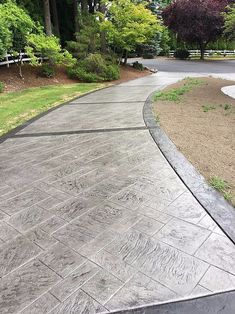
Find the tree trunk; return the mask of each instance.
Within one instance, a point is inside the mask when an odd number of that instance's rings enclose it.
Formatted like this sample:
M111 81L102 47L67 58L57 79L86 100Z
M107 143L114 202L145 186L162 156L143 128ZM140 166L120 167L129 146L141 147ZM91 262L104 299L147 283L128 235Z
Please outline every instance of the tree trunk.
M58 13L56 0L51 0L51 1L53 20L55 31L56 36L60 37L60 31L59 24Z
M205 45L202 41L199 45L200 47L201 56L200 57L201 60L204 60L205 50Z
M50 5L49 0L45 0L43 1L44 7L44 14L45 30L47 35L50 36L52 35L52 27L51 22Z
M89 13L93 14L95 10L95 1L91 0L88 0L89 12Z
M104 31L101 31L100 35L101 41L101 52L105 54L106 52L107 54L107 46L106 35ZM100 13L105 14L106 10L106 8L105 4L101 3L99 5L99 12L102 12Z
M125 66L127 63L128 56L128 52L129 51L125 50L124 63Z
M73 0L73 5L74 19L74 23L75 33L78 33L80 29L79 27L78 12L78 4L77 0Z
M88 12L88 0L81 0L81 10L83 14L87 14Z

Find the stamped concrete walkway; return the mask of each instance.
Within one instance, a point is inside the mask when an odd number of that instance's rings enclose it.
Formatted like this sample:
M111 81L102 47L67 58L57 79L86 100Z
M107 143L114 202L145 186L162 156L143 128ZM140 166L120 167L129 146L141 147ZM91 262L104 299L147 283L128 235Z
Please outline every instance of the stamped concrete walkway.
M153 303L160 303L235 289L235 247L194 198L169 165L152 139L144 123L142 113L144 102L150 93L176 81L189 74L169 73L159 73L151 76L102 90L78 99L49 113L28 126L0 145L0 302L0 313L42 314L47 313L59 314L108 312Z

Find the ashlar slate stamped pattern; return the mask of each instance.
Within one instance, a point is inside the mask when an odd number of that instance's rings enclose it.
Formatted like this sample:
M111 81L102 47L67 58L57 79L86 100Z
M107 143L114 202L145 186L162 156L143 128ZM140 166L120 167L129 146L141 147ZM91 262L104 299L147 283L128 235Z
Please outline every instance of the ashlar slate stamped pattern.
M152 91L163 86L160 74L148 78L114 87L88 95L54 111L33 123L0 145L0 310L1 314L35 314L106 313L112 310L197 296L235 288L235 251L234 246L181 182L164 158L152 139L148 130L134 130L129 127L144 127L142 112L144 101ZM78 133L92 128L92 133ZM66 134L67 131L79 131L75 134ZM113 128L117 130L110 132L102 131ZM50 135L51 131L63 133ZM145 79L149 86L144 86ZM129 128L122 131L118 128Z

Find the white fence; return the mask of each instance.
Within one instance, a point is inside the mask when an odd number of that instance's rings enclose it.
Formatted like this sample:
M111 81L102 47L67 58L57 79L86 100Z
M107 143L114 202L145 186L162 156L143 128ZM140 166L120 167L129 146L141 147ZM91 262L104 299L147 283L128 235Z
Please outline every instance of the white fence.
M206 50L205 52L205 56L217 56L215 55L221 56L225 56L223 57L230 56L235 56L235 50ZM191 57L198 56L200 56L200 50L189 50L190 54ZM170 54L169 54L172 58L174 55L174 51L170 51Z
M20 63L28 62L32 59L30 58L24 53L21 53L16 56L16 57L9 54L6 54L5 57L1 58L0 61L0 66L7 65L5 66L9 67L11 63L12 64L22 62ZM40 59L42 59L41 57Z

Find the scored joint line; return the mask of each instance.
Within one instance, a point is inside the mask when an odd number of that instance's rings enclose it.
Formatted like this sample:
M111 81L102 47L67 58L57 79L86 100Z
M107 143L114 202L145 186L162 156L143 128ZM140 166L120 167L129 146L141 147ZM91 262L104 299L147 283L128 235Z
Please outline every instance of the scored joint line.
M17 138L28 137L37 137L48 136L67 135L80 134L99 133L112 132L129 131L148 130L154 129L157 127L151 127L141 126L140 127L136 127L118 128L114 128L98 129L94 129L74 130L70 131L50 132L46 132L32 133L16 134L11 137Z

